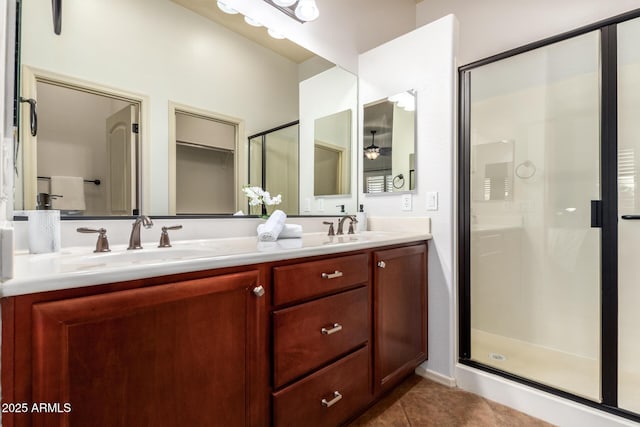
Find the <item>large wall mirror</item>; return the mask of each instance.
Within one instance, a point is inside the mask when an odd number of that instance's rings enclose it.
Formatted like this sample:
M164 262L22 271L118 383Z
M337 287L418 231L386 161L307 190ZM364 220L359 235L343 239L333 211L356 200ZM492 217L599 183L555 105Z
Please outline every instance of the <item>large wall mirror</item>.
M415 190L416 175L415 160L416 136L416 94L413 89L366 104L364 108L363 119L364 124L363 131L364 150L362 154L363 168L363 192L370 194L411 191Z
M63 4L61 35L53 32L51 2L47 0L21 2L20 78L24 84L19 96L35 100L42 133L52 120L56 126L55 138L41 134L29 142L30 103L22 103L20 111L21 134L17 152L14 210L35 208L39 193L55 194L49 176L81 178L85 205L62 211L75 215L130 215L141 213L156 215L204 213L229 215L248 206L240 188L250 182L248 136L295 121L300 121L299 173L289 175L300 188L295 200L288 196L289 214L331 214L340 212L333 206L345 204L347 211L355 211L355 158L345 153L342 172L343 183L337 196L316 195L314 191L315 167L314 161L316 120L347 110L351 111L351 145L356 141L357 77L287 40L271 40L272 49L254 40L269 37L265 28L251 29L253 36L232 29L246 26L239 15L225 15L211 3L194 0L128 0L67 2ZM207 111L216 116L237 118L235 147L205 147L199 142L177 143L171 130L172 105L186 106L188 111ZM120 146L118 165L109 163L108 145L96 141L108 138L106 118L124 109L132 110L131 141ZM63 97L43 98L45 91L28 86L44 80L63 90L75 90L107 98L99 107L86 99L63 101ZM49 112L100 110L102 115L90 119L78 115L59 118ZM177 195L176 179L193 188L198 183L209 190ZM225 188L219 204L198 197L217 198L208 182L213 180ZM221 174L207 170L212 164L226 169ZM79 134L92 123L94 133ZM338 198L325 205L323 197ZM53 159L49 153L59 156L60 161ZM55 146L44 146L54 139ZM112 31L116 21L119 31ZM201 169L204 175L194 174Z
M351 190L350 184L351 178L350 174L351 166L351 114L351 110L346 110L334 114L316 119L314 131L314 196L320 196L349 194Z

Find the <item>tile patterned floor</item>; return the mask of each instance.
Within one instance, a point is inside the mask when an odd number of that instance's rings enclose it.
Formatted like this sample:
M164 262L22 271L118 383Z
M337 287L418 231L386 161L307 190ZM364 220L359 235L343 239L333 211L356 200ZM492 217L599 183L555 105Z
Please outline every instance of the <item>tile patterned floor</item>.
M412 376L399 386L390 394L349 425L349 427L385 427L389 426L398 427L547 427L552 425L507 407L462 390L444 386L417 376Z

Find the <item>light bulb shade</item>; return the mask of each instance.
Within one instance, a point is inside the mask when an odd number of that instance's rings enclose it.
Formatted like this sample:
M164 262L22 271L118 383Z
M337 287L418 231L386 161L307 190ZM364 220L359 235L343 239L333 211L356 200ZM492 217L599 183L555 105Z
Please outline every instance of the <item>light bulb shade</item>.
M281 34L280 33L269 28L268 27L267 31L270 36L275 39L284 39L285 37Z
M303 21L312 21L318 18L319 14L319 10L316 5L315 0L299 0L298 4L295 10L295 14L297 18Z
M297 0L272 0L273 3L278 6L283 7L289 7L296 3Z
M247 16L244 16L244 21L248 24L255 27L261 27L262 25L261 23Z
M379 147L373 145L366 148L365 147L364 153L368 160L374 160L378 158L380 154Z
M228 6L224 1L218 0L217 3L218 8L225 13L230 14L236 14L239 12L234 9Z

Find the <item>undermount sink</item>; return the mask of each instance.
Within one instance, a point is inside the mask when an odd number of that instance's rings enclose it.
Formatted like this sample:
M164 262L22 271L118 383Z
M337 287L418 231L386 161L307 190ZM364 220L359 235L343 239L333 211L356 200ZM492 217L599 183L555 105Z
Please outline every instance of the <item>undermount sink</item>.
M50 260L58 263L64 271L76 270L81 271L105 267L118 267L165 264L173 262L209 258L222 258L235 255L246 256L254 252L272 252L293 251L330 246L349 246L360 243L370 242L395 236L395 233L369 231L359 234L329 236L325 233L307 233L300 239L282 239L275 242L259 242L254 236L235 238L191 240L172 242L174 246L166 248L159 248L150 244L139 250L126 250L123 244L112 248L112 252L85 252L88 248L76 248L56 254L47 254L43 257L37 258L44 262Z
M173 260L190 259L209 256L215 251L215 247L171 247L167 248L152 248L136 250L131 250L95 253L74 256L65 258L63 264L84 264L107 263L134 263L157 262Z

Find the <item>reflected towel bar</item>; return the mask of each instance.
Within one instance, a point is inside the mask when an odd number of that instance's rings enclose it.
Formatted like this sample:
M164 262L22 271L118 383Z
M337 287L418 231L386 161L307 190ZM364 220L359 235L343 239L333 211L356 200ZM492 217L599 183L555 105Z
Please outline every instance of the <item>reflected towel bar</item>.
M83 181L86 183L94 183L95 185L99 185L101 184L101 180L99 179L90 180L84 179ZM37 179L44 180L51 180L51 177L39 176L37 176Z

